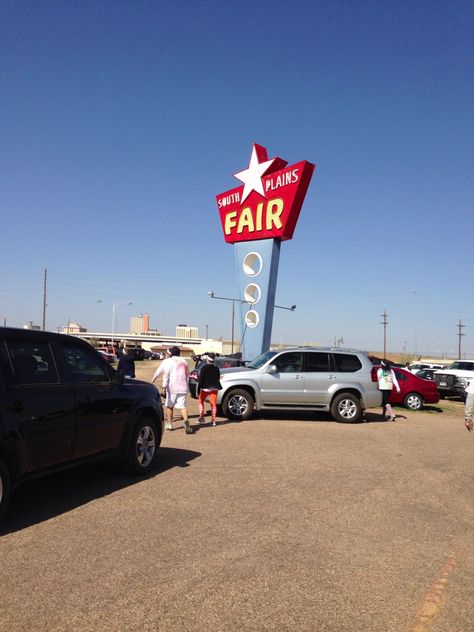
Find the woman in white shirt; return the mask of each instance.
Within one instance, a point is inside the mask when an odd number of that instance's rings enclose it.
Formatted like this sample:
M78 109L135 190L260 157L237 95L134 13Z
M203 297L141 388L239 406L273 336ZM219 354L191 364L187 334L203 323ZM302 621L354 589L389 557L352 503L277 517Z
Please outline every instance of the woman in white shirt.
M385 418L390 421L395 421L396 417L388 400L389 400L394 385L398 393L400 389L396 376L389 363L385 358L381 363L381 368L377 370L378 387L382 394L382 406L383 410L382 413Z

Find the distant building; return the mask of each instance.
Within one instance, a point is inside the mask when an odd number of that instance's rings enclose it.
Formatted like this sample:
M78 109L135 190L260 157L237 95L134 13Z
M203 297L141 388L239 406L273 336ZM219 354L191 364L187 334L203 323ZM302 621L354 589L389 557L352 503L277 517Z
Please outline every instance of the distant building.
M71 322L66 326L62 327L60 333L67 334L74 334L85 333L87 332L87 328L82 327L81 325L76 322Z
M185 324L179 324L176 328L176 337L196 339L199 338L198 329L197 327L192 327Z
M24 330L25 329L32 330L41 330L41 327L38 325L33 324L33 322L29 320L28 324L23 325Z
M140 334L150 332L149 319L149 314L140 314L131 318L130 321L130 333Z

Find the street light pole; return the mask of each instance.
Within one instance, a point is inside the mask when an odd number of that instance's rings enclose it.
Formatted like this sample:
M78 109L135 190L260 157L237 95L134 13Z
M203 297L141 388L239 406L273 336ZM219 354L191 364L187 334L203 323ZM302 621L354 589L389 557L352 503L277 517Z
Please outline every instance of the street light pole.
M253 306L254 301L225 297L216 296L214 291L207 291L210 298L214 299L232 301L232 318L231 341L231 352L233 355L234 349L234 336L235 314L235 301L241 304L246 303ZM275 309L276 308L292 311L296 310L296 304L288 307L278 305L274 305Z
M233 355L234 351L234 338L235 318L235 302L236 301L232 300L232 326L231 331L232 335L231 340L231 355Z
M384 309L384 313L380 317L384 319L383 320L381 324L384 326L384 344L383 342L384 350L384 359L386 359L386 333L388 321L387 318L387 313L386 309Z
M111 338L111 342L112 348L114 345L115 323L115 316L117 308L121 305L127 304L128 305L132 305L132 301L126 301L118 302L113 301L112 304L112 323ZM105 303L106 301L100 299L96 301L99 303Z
M211 298L221 300L226 300L232 302L232 308L231 331L231 354L235 353L234 352L234 341L235 319L235 302L243 303L248 302L243 300L225 297L220 297L215 295L213 291L209 291L208 294Z
M413 295L413 308L414 330L414 349L415 361L417 358L417 306L416 302L417 294L417 290L412 290L410 291Z

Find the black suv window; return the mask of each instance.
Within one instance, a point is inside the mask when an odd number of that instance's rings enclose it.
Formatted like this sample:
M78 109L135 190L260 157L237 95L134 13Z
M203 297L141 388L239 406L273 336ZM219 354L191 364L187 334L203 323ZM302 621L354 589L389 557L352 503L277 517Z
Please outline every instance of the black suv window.
M272 364L276 365L277 369L277 372L302 372L302 354L298 352L292 352L290 353L285 353L278 356Z
M56 384L59 382L56 367L53 358L51 350L47 342L35 342L16 340L11 340L6 343L13 373L13 383L18 384Z
M305 360L305 372L329 372L329 354L322 352L304 352Z
M75 383L106 382L110 382L110 377L104 362L101 358L97 358L94 352L80 345L74 345L74 343L62 343L61 341L60 345L66 365L69 371L69 381Z
M335 353L333 356L335 364L336 369L335 370L339 372L354 372L359 370L362 368L362 364L357 356L353 354Z

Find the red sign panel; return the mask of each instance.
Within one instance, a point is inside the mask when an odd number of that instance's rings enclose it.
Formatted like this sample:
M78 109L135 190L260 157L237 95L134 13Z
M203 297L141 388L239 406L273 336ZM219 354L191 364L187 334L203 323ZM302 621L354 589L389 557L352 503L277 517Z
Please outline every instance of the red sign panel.
M275 238L289 241L292 237L307 190L316 165L303 161L290 166L283 160L279 158L268 159L266 149L254 143L249 168L234 175L245 184L216 196L225 240L230 243L260 239Z

